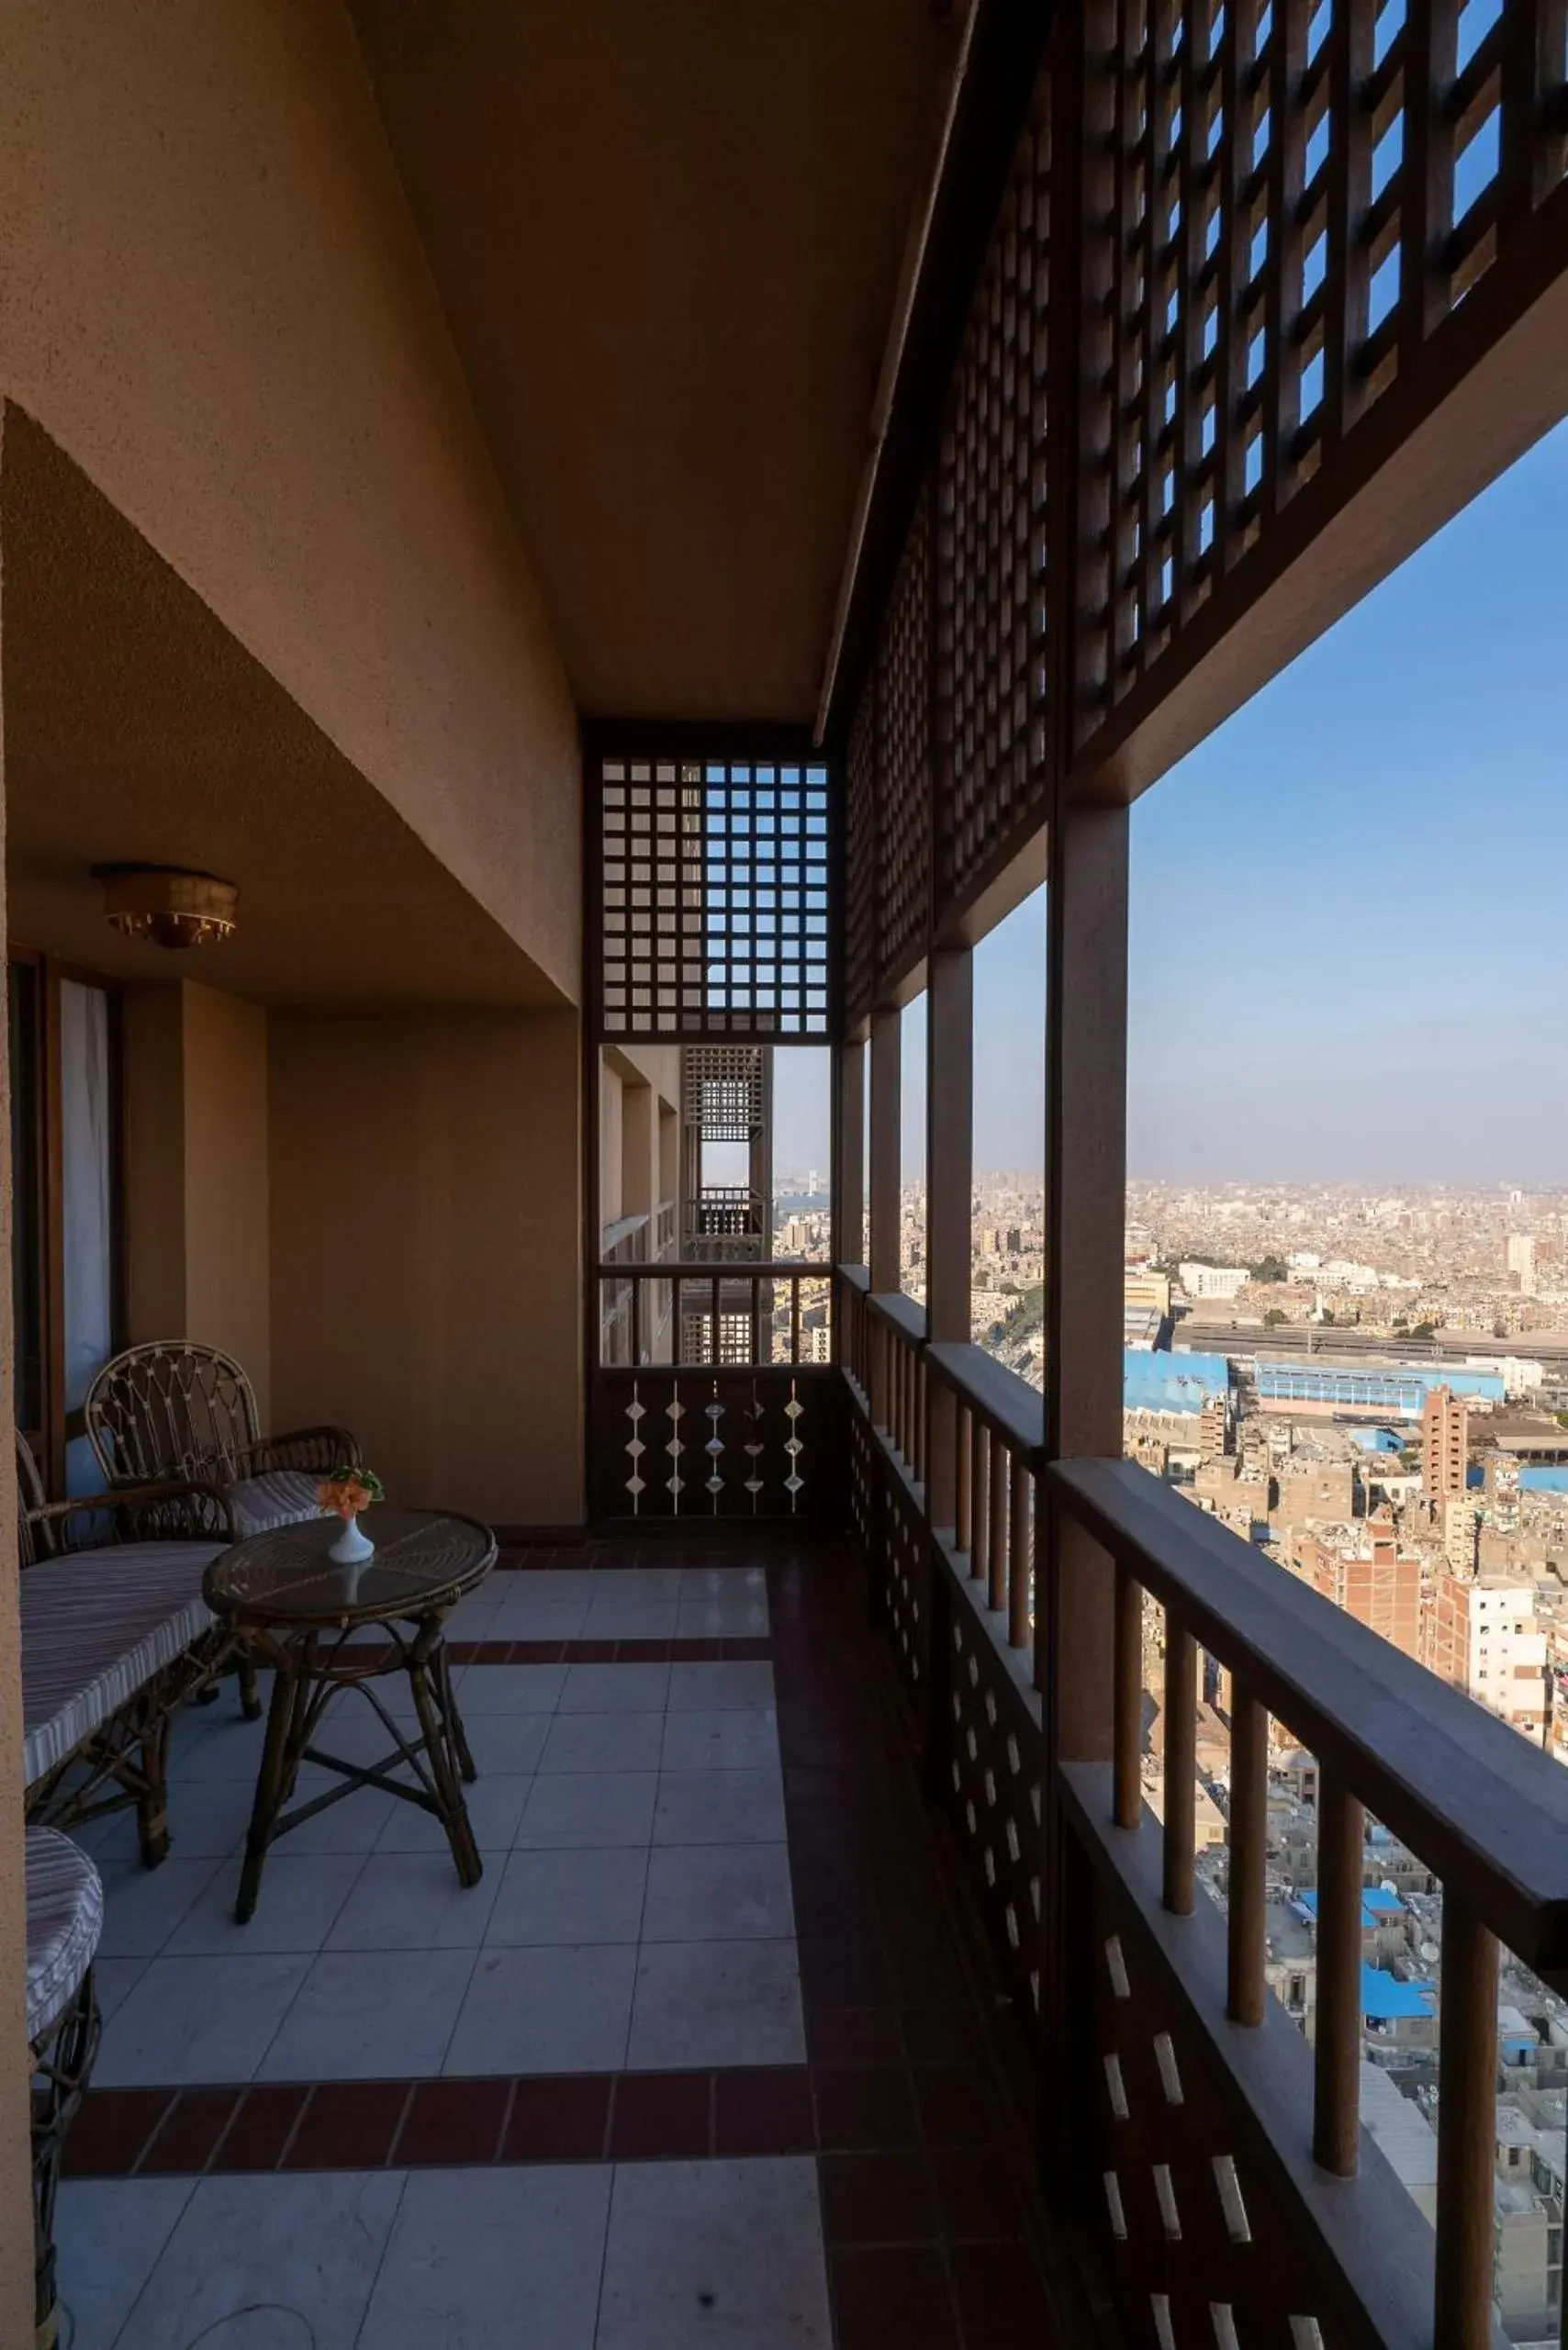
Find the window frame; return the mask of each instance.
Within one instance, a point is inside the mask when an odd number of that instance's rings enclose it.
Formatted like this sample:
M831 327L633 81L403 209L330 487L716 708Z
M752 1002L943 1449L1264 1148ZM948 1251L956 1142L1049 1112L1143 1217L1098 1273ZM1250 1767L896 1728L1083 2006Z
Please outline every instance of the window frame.
M17 1427L33 1450L48 1494L64 1494L67 1446L86 1432L83 1410L65 1407L65 1351L62 1091L61 1053L61 988L67 980L100 991L106 997L110 1095L109 1142L111 1350L118 1351L126 1342L125 1089L123 983L107 974L10 939L7 943L8 991L12 967L27 968L33 972L31 1018L29 1024L32 1196L30 1212L37 1249L39 1425L24 1426L20 1412L23 1387L15 1375L19 1333L13 1331L13 1393L18 1409ZM13 1071L10 1092L13 1130L17 1113L17 1091ZM17 1246L17 1219L13 1216L12 1248Z

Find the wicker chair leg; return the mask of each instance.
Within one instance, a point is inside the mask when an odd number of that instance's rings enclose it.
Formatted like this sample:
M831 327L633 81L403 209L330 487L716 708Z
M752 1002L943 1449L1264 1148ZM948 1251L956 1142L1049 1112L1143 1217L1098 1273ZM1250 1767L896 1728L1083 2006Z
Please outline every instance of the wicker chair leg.
M171 1721L166 1712L161 1710L142 1739L140 1751L144 1787L136 1799L140 1857L144 1867L154 1868L166 1858L169 1848L167 1811L167 1760Z
M240 1690L243 1718L248 1720L259 1719L263 1710L259 1690L254 1654L247 1648L241 1651L235 1665Z
M35 2233L35 2350L53 2350L60 2337L54 2233L55 2206L65 2133L85 2088L98 2044L99 2019L89 1969L63 2017L46 2041L35 2048L31 2131Z

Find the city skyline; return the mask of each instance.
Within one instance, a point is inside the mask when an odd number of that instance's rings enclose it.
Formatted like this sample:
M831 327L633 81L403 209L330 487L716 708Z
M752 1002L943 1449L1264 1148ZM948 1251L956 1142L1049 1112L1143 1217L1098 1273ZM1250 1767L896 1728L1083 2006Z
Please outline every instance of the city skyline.
M1562 1082L1556 952L1568 869L1568 748L1563 739L1559 643L1568 640L1568 424L1554 431L1140 800L1133 811L1129 979L1128 1173L1145 1181L1542 1183L1568 1165L1568 1088ZM1036 893L975 951L975 1168L1025 1169L1044 1160L1044 901ZM783 1067L795 1052L778 1054L777 1146L781 1157L826 1163L827 1072L809 1089ZM903 1131L905 1175L924 1169L924 1000L905 1013Z

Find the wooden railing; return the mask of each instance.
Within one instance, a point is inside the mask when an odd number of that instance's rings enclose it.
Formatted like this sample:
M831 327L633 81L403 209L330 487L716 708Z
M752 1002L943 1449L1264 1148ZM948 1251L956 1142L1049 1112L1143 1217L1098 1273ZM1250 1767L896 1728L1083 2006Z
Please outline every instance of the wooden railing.
M832 1269L799 1260L768 1260L754 1263L665 1260L630 1264L601 1261L598 1271L606 1307L599 1323L604 1332L625 1326L625 1351L601 1357L603 1366L640 1366L664 1360L681 1366L717 1363L732 1368L822 1363L831 1358ZM672 1352L661 1358L650 1350L655 1311L650 1300L655 1301L673 1328Z
M1568 1990L1568 1783L1557 1763L1132 1462L1045 1460L1043 1399L977 1348L925 1342L920 1308L875 1294L853 1267L838 1281L854 1521L866 1554L869 1602L901 1664L929 1791L947 1808L1014 2009L1029 2016L1076 2188L1091 2178L1109 2262L1137 2338L1173 2350L1200 2343L1354 2345L1360 2350L1489 2350L1502 2340L1493 2304L1498 1951L1505 1946L1555 1990ZM1361 2122L1362 1905L1369 1814L1402 1841L1443 1888L1435 2232ZM1266 1982L1270 1718L1317 1762L1317 2031L1309 2043ZM1075 1520L1114 1593L1109 1735L1098 1758L1063 1751L1055 1691L1097 1661L1050 1653L1053 1562L1047 1528ZM1200 1891L1194 1857L1201 1662L1205 1652L1229 1673L1231 1750L1225 1905ZM1163 1822L1145 1803L1145 1597L1163 1613Z

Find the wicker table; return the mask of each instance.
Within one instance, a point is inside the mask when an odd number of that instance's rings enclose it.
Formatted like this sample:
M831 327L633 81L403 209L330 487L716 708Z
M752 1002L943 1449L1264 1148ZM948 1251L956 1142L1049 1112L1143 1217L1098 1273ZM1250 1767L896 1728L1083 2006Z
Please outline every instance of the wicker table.
M487 1528L465 1516L378 1506L366 1513L363 1525L376 1545L373 1557L354 1568L334 1564L326 1554L342 1528L336 1518L308 1521L261 1533L227 1550L205 1571L204 1594L212 1614L246 1638L257 1658L276 1673L235 1916L241 1923L253 1916L266 1851L276 1838L364 1785L374 1785L427 1809L442 1822L462 1886L476 1885L483 1873L461 1787L476 1776L452 1689L442 1628L453 1605L483 1580L496 1560L496 1539ZM346 1688L359 1688L392 1740L392 1751L374 1765L353 1763L319 1750L311 1740L330 1704ZM373 1684L398 1672L409 1677L419 1729L407 1737ZM287 1809L303 1761L338 1774L344 1783ZM378 1627L385 1638L366 1642L366 1627Z

